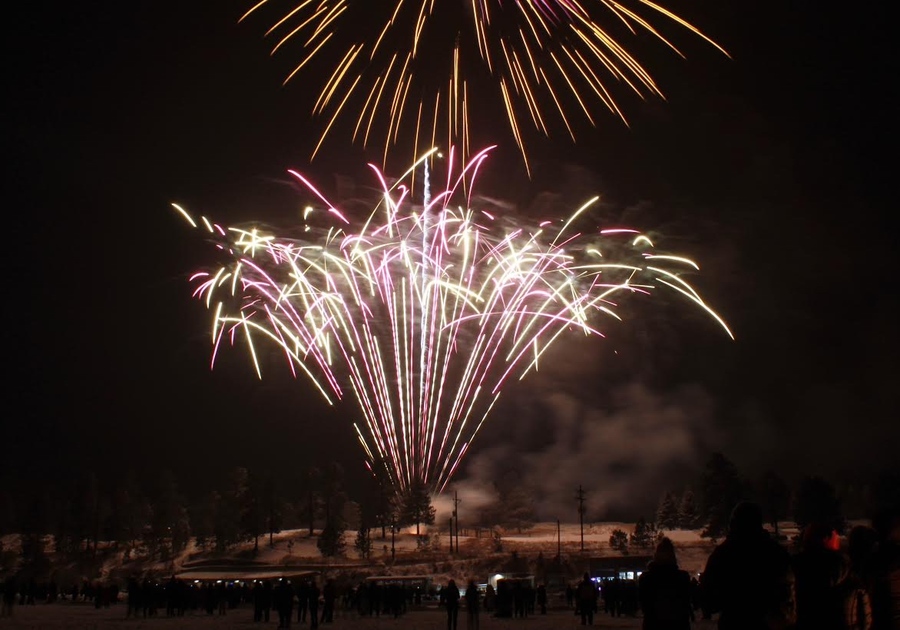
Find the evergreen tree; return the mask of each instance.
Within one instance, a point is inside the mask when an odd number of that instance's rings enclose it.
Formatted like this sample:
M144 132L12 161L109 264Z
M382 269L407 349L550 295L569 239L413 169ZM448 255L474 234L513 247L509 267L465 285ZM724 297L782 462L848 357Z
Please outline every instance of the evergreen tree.
M626 532L620 529L614 529L610 537L609 542L611 548L624 554L628 554L628 536Z
M840 504L833 486L821 477L811 476L803 479L799 487L794 508L794 519L801 530L810 524L817 523L830 527L842 534L845 528L845 521L843 517Z
M706 527L700 535L714 539L720 538L726 533L732 510L739 503L743 496L743 487L736 466L721 453L714 453L710 457L702 474L700 485L702 504L702 513L706 521Z
M321 472L317 467L312 466L307 470L306 481L306 490L307 500L305 508L308 521L308 530L309 536L313 536L316 515L318 511L319 503L319 487L321 483Z
M269 535L269 544L270 548L274 547L274 534L281 530L283 501L280 498L277 493L274 476L270 473L267 476L264 489L265 497L265 507L266 517L265 519L266 529Z
M241 540L240 511L236 498L229 492L224 493L214 492L208 497L213 513L215 547L217 552L222 553L230 547Z
M146 523L147 512L142 513L145 506L136 480L132 470L115 486L108 523L109 538L114 542L117 549L121 544L131 549L140 535L141 530Z
M216 528L216 512L219 495L214 492L207 495L198 503L191 508L190 513L190 518L197 547L203 550L207 549L215 538Z
M688 487L683 494L680 502L678 515L679 525L680 529L694 529L698 524L699 519L698 514L698 507L696 503L695 496L692 490Z
M151 521L150 543L153 548L161 552L163 559L167 559L169 553L175 554L187 547L190 535L190 527L185 500L179 492L174 474L169 470L164 470L161 475L156 496L153 502L153 511Z
M335 462L331 464L327 470L324 481L323 490L323 506L326 520L338 519L343 530L346 526L345 509L348 499L343 486L344 472L341 466Z
M679 517L678 508L673 493L666 491L661 499L657 510L656 521L660 529L673 530L679 527Z
M258 553L259 543L259 538L265 530L265 507L263 499L262 501L264 481L258 474L254 474L246 469L238 469L242 472L235 471L236 477L243 475L243 479L238 483L241 487L241 492L238 499L241 513L241 526L244 538L254 540L254 553Z
M17 532L17 520L16 503L13 497L11 490L14 486L11 478L3 476L0 480L0 537Z
M503 495L499 506L497 523L508 529L515 529L520 533L525 529L533 527L536 519L533 500L531 495L526 489L519 485Z
M370 533L370 529L363 524L361 524L357 532L356 539L354 545L361 558L368 560L370 556L372 548L372 542Z
M381 537L384 541L386 537L386 529L396 523L398 516L398 510L399 506L398 497L391 490L389 482L385 479L383 475L379 475L376 481L377 486L375 492L376 502L375 509L375 524L381 528Z
M644 549L651 547L655 539L656 529L654 525L647 522L644 517L640 517L636 523L630 541L632 546Z
M784 479L772 471L767 471L760 480L760 503L764 517L773 527L777 538L778 535L778 523L788 517L790 501L790 491Z
M84 518L84 533L87 537L87 549L91 551L91 543L93 543L93 554L96 555L101 529L101 525L108 510L104 510L104 503L102 498L98 479L96 473L90 472L87 478L83 490L82 501L83 505L82 510Z
M431 496L427 487L421 480L415 480L401 500L401 507L400 514L401 524L416 524L416 535L420 536L420 524L434 524L436 511L432 504Z
M317 546L321 554L326 557L334 557L342 555L345 549L344 530L341 523L335 517L327 520L317 541Z

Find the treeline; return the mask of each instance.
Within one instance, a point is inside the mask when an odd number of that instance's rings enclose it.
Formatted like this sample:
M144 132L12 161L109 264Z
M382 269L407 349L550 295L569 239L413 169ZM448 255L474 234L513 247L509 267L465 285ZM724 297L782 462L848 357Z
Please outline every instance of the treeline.
M1 570L25 566L30 573L43 574L49 569L49 552L55 553L57 560L86 560L110 551L123 553L125 562L138 558L166 562L185 550L192 539L201 551L225 553L237 545L252 541L254 551L258 551L261 541L272 545L275 533L285 529L305 529L318 536L317 542L322 555L338 555L344 551L344 532L351 527L358 530L356 548L365 556L371 548L370 530L381 530L381 537L386 537L388 528L435 522L430 494L424 485L415 485L398 498L388 485L374 480L351 496L345 487L343 471L336 463L324 470L309 468L302 477L288 482L266 472L237 467L223 477L218 487L199 497L188 498L180 489L177 477L170 471L162 471L155 480L141 484L134 473L106 480L91 473L34 488L17 487L14 481L0 480L0 535L19 534L21 541L20 555L0 546Z
M801 531L810 523L821 523L844 534L848 520L872 519L882 510L897 509L900 503L900 476L895 472L886 472L868 484L835 484L821 476L807 475L791 485L783 476L771 470L754 479L743 476L734 463L721 453L713 453L693 485L665 491L660 498L656 512L651 519L640 517L630 535L622 530L615 530L609 541L612 547L626 553L630 546L645 549L654 544L659 533L665 530L688 529L702 529L701 536L716 540L726 536L732 510L740 501L749 500L759 504L767 521L777 537L781 537L778 524L785 521L793 521Z

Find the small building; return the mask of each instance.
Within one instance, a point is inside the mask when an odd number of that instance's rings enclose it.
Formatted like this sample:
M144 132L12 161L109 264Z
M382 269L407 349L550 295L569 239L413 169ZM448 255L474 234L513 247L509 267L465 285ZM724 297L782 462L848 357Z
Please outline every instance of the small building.
M487 583L496 591L501 581L506 581L510 583L520 582L526 584L532 588L535 586L535 579L534 575L525 573L497 573L490 576Z
M622 580L636 580L647 567L653 556L648 555L638 556L618 556L589 558L589 575L595 581L608 580L617 577Z

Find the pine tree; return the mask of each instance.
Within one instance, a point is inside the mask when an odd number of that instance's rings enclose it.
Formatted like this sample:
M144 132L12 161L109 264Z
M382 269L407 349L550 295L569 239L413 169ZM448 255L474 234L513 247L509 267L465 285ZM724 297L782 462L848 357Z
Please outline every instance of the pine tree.
M363 524L361 524L358 530L354 545L361 558L368 560L372 549L372 542L370 533L370 529Z
M689 488L683 493L679 507L678 520L680 529L694 529L698 524L698 507L696 503L695 496L692 490Z
M610 537L609 542L611 548L624 554L628 554L628 536L626 532L620 529L614 529Z
M677 528L679 524L679 519L678 508L674 496L671 492L666 492L661 499L657 510L656 521L660 529L673 530Z
M153 510L151 524L153 543L162 555L163 559L168 559L168 553L175 554L183 550L187 545L190 535L190 526L185 499L178 490L177 481L174 474L169 470L164 470L161 475L157 495L153 502Z
M716 539L724 535L727 529L731 513L743 496L743 487L736 466L721 453L713 453L708 461L701 477L702 514L706 520L706 527L700 536Z
M647 523L644 517L640 517L636 523L633 533L631 535L631 545L637 547L644 549L649 548L653 543L655 536L655 526Z
M812 476L802 479L797 494L794 510L794 519L801 530L811 523L818 523L832 528L842 533L845 527L845 520L842 514L841 507L834 488L830 483L821 477Z
M515 529L520 533L525 529L533 527L536 519L532 495L519 485L503 496L499 506L500 510L498 523L505 528Z
M323 529L317 541L317 547L322 555L328 557L333 557L342 555L345 549L344 532L343 528L336 518L332 518L327 520Z
M432 504L430 494L426 485L422 482L417 480L411 486L401 500L401 511L400 515L402 524L416 524L416 535L420 536L420 524L434 524L436 512Z
M779 520L787 519L790 501L790 491L784 479L772 471L767 471L760 480L760 502L765 518L773 527L777 538L779 532L778 527Z

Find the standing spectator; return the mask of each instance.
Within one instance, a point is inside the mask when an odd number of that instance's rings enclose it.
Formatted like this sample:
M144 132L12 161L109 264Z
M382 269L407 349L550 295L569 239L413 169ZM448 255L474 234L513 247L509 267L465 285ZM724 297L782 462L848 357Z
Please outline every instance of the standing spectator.
M227 586L224 581L218 580L216 584L216 600L218 608L218 614L221 616L226 614L227 604L227 591L226 593ZM265 616L265 620L268 621L268 608L264 610ZM267 587L271 586L267 583Z
M670 539L664 537L657 546L653 558L646 571L640 575L638 587L641 608L643 612L643 630L689 630L693 615L691 604L691 583L689 573L679 569L674 547Z
M254 610L254 622L262 622L264 600L263 585L261 581L256 580L252 590L252 599Z
M140 597L140 585L136 577L132 576L128 581L127 586L127 591L128 595L126 617L138 618L138 613L141 607Z
M709 612L720 612L718 626L719 630L756 630L790 626L795 617L793 590L789 554L762 527L762 511L756 503L741 502L733 510L726 539L711 553L701 580L702 596Z
M323 600L323 609L321 619L320 621L324 623L332 623L336 598L336 587L333 579L329 578L326 582L322 590Z
M275 600L279 621L278 628L286 629L290 627L293 603L293 589L288 579L282 578L276 588Z
M847 577L843 582L841 593L843 600L844 625L847 630L872 630L873 616L871 601L871 594L873 587L871 565L876 544L876 534L873 529L865 526L854 526L848 535L847 553L849 565Z
M836 533L828 526L817 524L811 524L804 530L802 543L804 548L793 558L792 562L796 583L796 630L843 630L844 621L841 592L841 584L846 574L845 562L838 550L839 544Z
M486 587L484 602L484 607L487 612L492 612L495 606L496 594L494 587L490 583Z
M173 574L167 583L164 590L166 601L166 616L169 617L175 616L177 606L178 582Z
M8 576L3 585L2 599L2 603L0 603L0 617L12 617L16 594L16 582L14 576Z
M268 623L270 619L270 613L274 599L274 590L271 581L267 580L263 583L262 600L262 607L263 621Z
M537 602L541 615L547 615L547 594L546 587L543 583L538 586L537 593Z
M318 621L319 599L320 592L315 579L313 579L308 590L308 603L310 619L310 628L314 629L318 627Z
M447 585L443 591L444 604L447 610L447 630L457 630L458 611L460 595L459 590L453 579L450 579Z
M514 618L524 618L526 615L525 590L524 584L519 580L514 580L512 591L513 596Z
M621 602L622 592L622 586L620 578L617 575L605 583L603 588L604 610L614 617L620 616L622 612Z
M467 630L479 630L479 609L480 605L478 588L474 580L470 580L466 588L465 599L467 611Z
M900 511L896 508L888 508L877 514L873 521L873 527L877 536L877 547L873 555L871 567L872 575L872 586L873 630L895 630L900 627Z
M297 623L305 623L308 609L309 607L309 584L307 580L303 578L298 586L297 592L298 606L298 612Z
M701 605L700 590L700 585L699 580L695 577L691 577L691 603L692 611L696 616L696 612L700 609Z
M585 572L582 580L579 584L577 590L577 604L581 619L581 625L593 625L593 619L595 610L597 605L598 591L597 587L590 578L589 574Z

